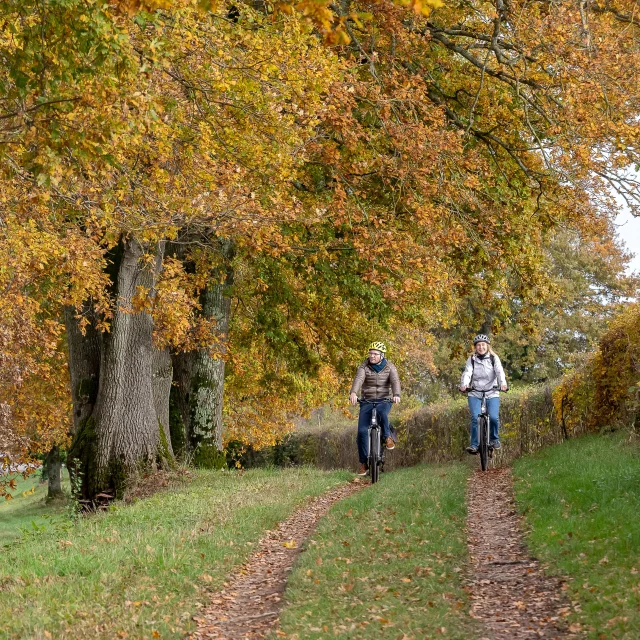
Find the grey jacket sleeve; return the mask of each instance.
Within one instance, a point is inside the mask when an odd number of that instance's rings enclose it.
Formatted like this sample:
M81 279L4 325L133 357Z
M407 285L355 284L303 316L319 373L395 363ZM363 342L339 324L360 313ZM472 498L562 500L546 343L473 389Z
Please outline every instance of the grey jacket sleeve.
M390 379L392 391L393 396L397 396L400 397L401 393L401 388L399 376L396 368L393 364L389 363L390 371Z
M462 374L460 386L468 387L470 385L473 371L472 362L472 355L467 360L465 368Z
M360 365L357 370L356 375L354 379L351 387L350 394L354 393L357 395L360 391L363 383L365 379L365 370L364 365Z
M500 386L506 386L507 384L505 373L503 367L499 358L497 355L494 355L495 360L494 361L494 366L499 387Z

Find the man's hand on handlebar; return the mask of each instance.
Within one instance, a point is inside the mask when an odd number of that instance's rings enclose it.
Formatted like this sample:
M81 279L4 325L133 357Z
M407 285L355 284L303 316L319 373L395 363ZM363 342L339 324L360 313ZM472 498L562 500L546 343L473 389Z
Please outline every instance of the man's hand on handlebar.
M508 388L506 384L505 385L501 385L500 388L501 391L505 392L509 389Z
M351 393L349 397L349 400L351 405L355 405L357 403L358 399L356 393Z
M396 404L400 403L400 396L393 396L393 403Z
M459 388L461 392L463 392L467 391L467 386L463 385L462 384Z

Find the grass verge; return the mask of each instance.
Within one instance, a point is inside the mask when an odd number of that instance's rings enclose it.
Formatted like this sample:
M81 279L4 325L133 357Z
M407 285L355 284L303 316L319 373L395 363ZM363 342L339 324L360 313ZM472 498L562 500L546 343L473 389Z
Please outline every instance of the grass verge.
M552 572L568 577L567 592L574 605L565 612L574 630L584 630L588 638L640 638L640 455L638 444L629 444L628 435L615 434L603 436L588 436L546 449L518 461L515 466L515 488L517 501L529 527L528 542L534 554L554 568Z
M468 596L464 590L461 575L467 556L465 525L465 487L469 469L459 464L414 467L383 475L380 482L336 504L322 521L289 579L279 634L294 639L338 638L420 639L427 637L473 638L473 626L468 614Z
M344 472L323 472L305 468L282 470L254 470L247 472L198 472L192 481L131 505L115 505L110 512L73 522L62 521L23 537L5 550L0 565L0 638L179 638L195 626L191 617L206 600L208 590L220 589L227 575L245 560L264 531L273 527L309 496L316 495L352 476Z
M65 512L64 505L58 501L49 504L45 503L48 487L46 483L40 483L40 473L36 472L25 479L19 476L16 479L17 489L11 492L14 497L10 500L0 498L0 547L13 541L21 535L24 529L36 529L42 526L46 526L51 522L51 518ZM70 489L67 471L63 469L63 488L69 493Z

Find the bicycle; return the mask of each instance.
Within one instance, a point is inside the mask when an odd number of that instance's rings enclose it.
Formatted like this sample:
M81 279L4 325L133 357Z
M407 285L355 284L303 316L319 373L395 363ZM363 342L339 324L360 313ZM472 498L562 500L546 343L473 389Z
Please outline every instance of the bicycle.
M372 400L358 399L359 405L368 404L373 404L372 415L368 430L369 453L368 458L368 468L372 484L377 482L379 477L379 473L384 471L385 455L381 440L381 428L378 422L376 405L387 402L392 402L391 399L384 399Z
M472 387L468 387L463 393L467 393L473 391L482 393L481 402L481 409L478 415L478 453L480 457L480 462L482 471L486 471L489 464L489 460L493 460L494 449L490 442L490 420L487 409L486 398L486 394L499 388L496 386L491 389L487 390L476 389Z

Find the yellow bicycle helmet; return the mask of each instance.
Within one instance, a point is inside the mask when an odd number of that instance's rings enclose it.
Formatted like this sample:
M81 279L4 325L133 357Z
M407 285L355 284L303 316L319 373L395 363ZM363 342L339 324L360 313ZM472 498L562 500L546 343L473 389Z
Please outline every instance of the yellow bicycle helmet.
M386 346L383 342L377 341L373 341L369 346L369 350L375 350L379 351L383 354L385 354L387 350Z

